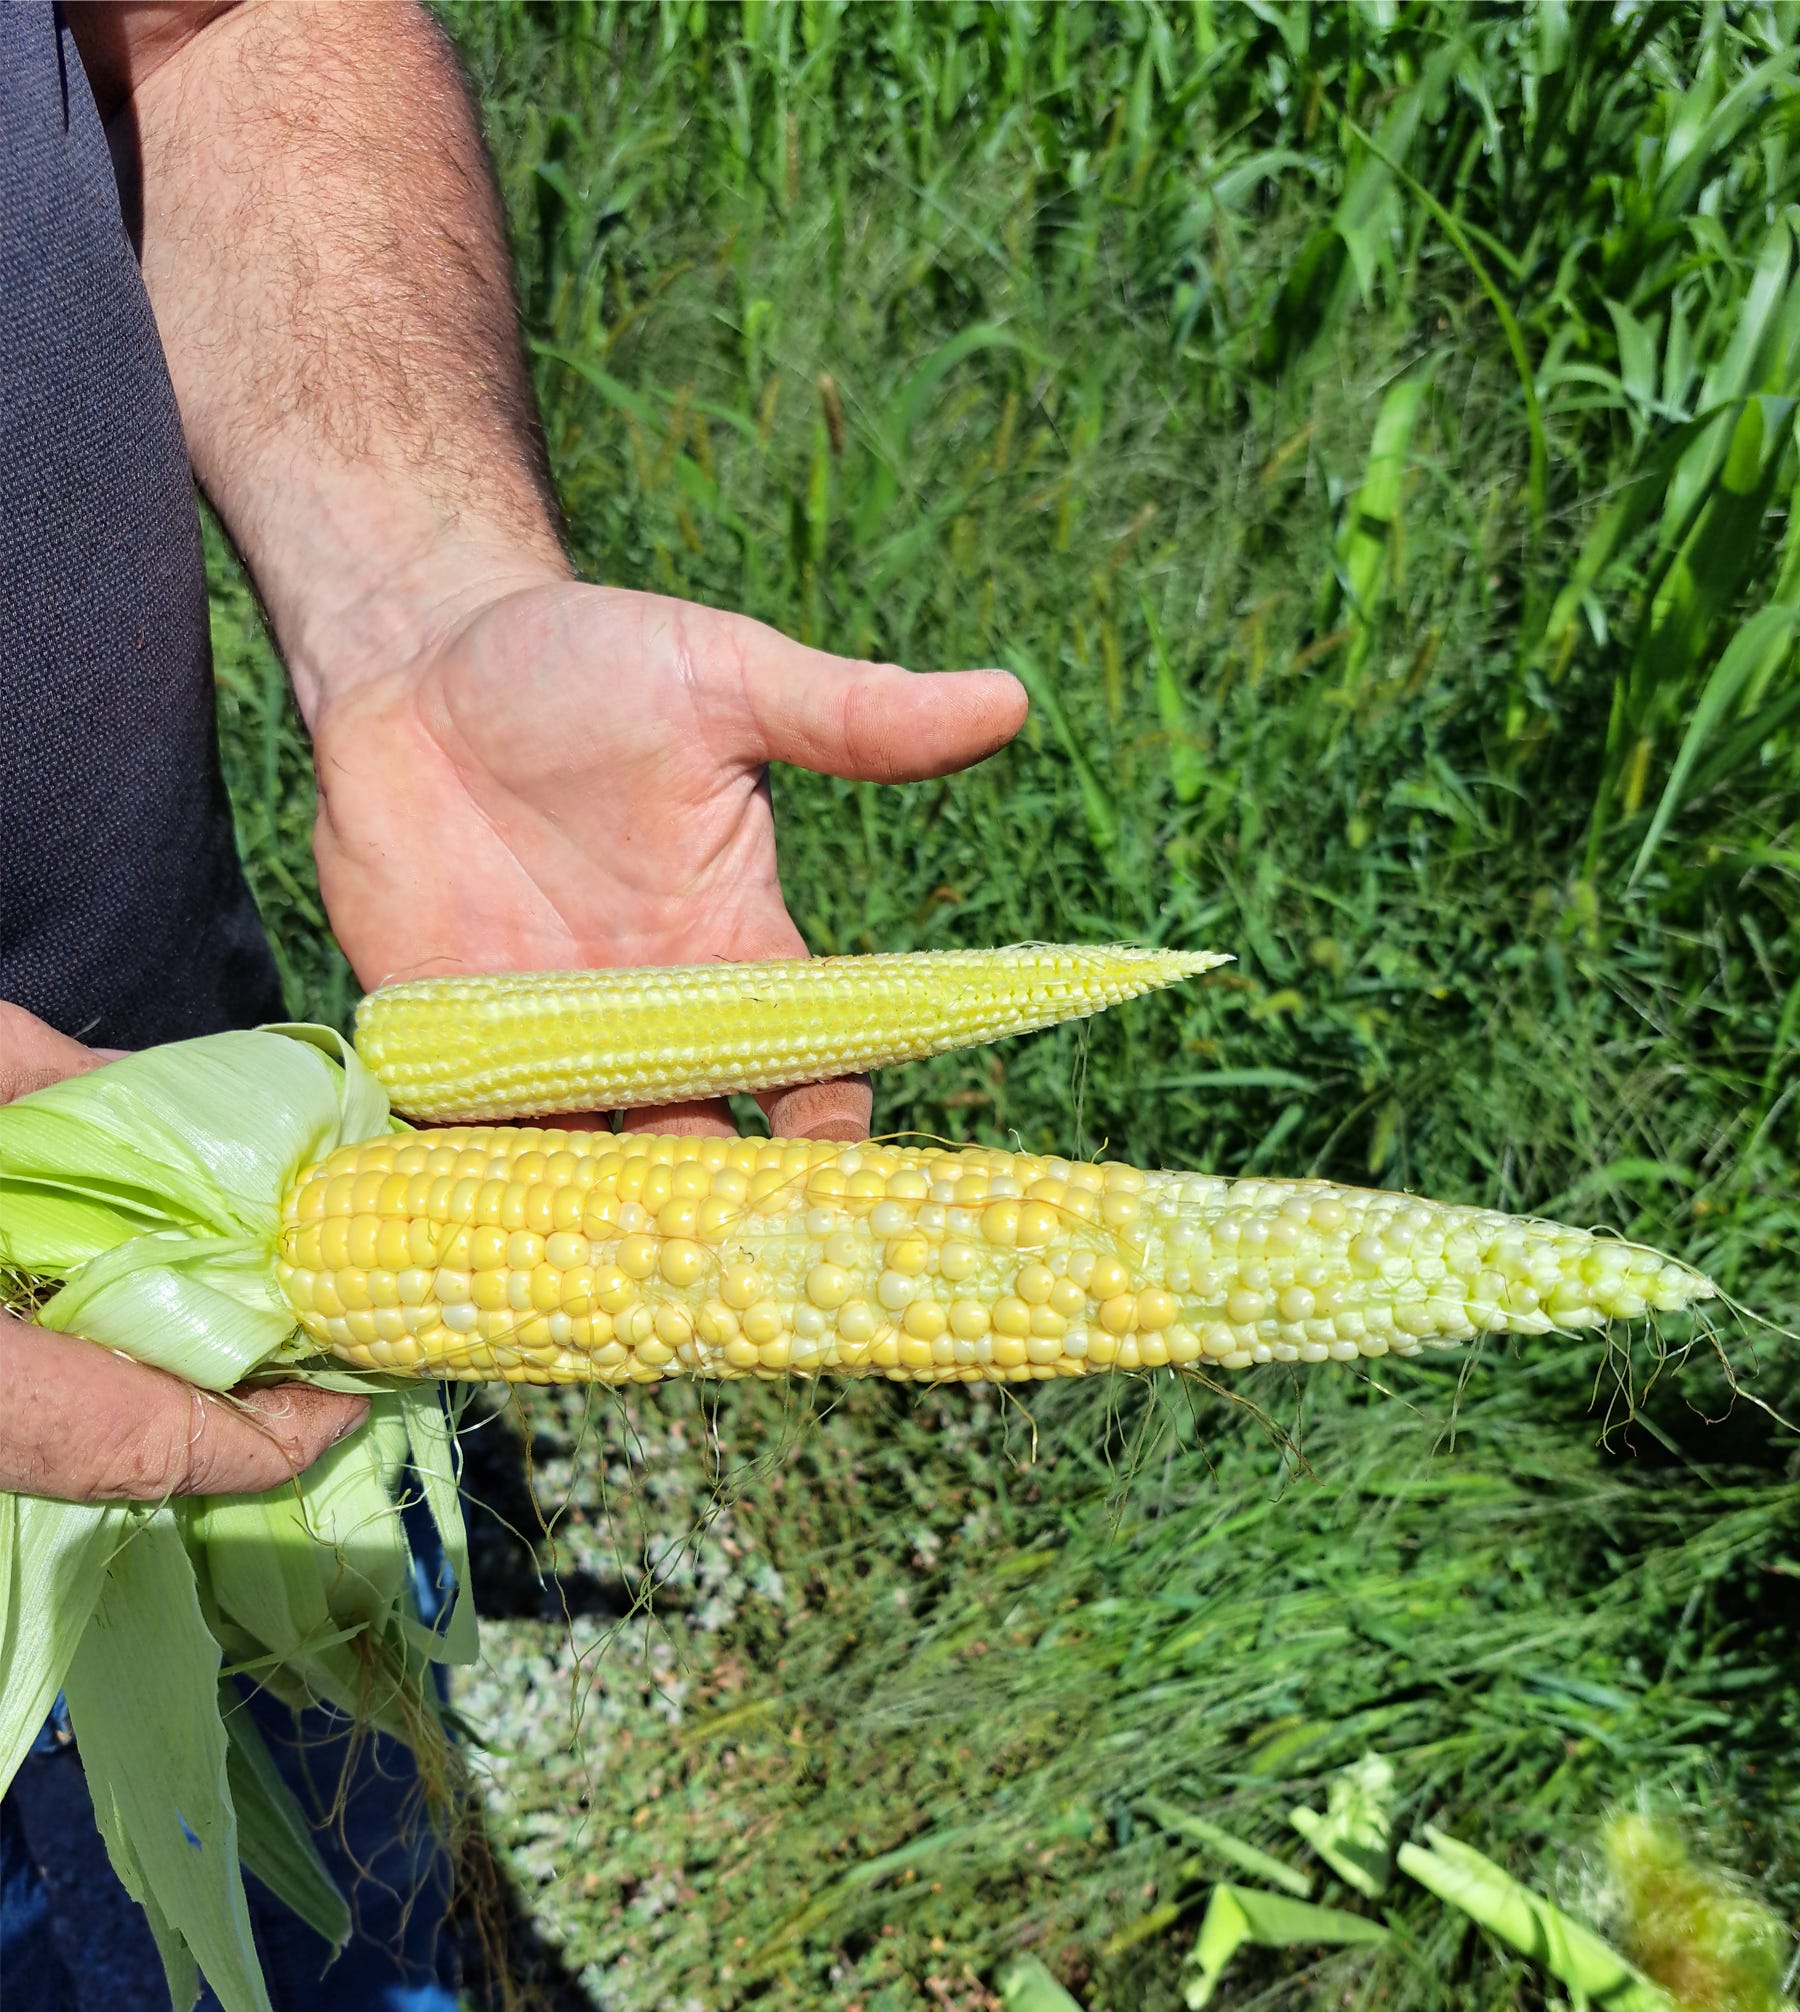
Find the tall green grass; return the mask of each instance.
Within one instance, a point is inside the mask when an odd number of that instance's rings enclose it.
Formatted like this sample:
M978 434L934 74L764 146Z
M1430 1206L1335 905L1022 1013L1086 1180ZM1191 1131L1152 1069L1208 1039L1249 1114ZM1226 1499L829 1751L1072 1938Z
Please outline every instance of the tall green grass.
M1235 950L1229 975L1067 1033L919 1066L878 1085L877 1127L1243 1170L1315 1171L1608 1223L1677 1248L1782 1327L1796 1324L1795 1073L1800 1024L1795 396L1800 395L1796 8L1144 5L481 7L449 12L480 89L519 253L522 306L574 552L589 576L735 605L818 643L920 665L1009 664L1035 697L1021 745L966 778L893 792L784 773L775 779L789 901L819 951L1119 935ZM1013 1407L878 1391L526 1407L584 1645L612 1652L577 1665L557 1605L495 1629L496 1832L506 1861L596 2004L979 2004L998 1960L1029 1942L1090 2006L1175 2005L1207 1877L1140 1809L1161 1795L1272 1847L1286 1807L1367 1744L1392 1753L1409 1820L1436 1818L1569 1898L1606 1803L1644 1791L1699 1811L1710 1843L1793 1912L1800 1897L1794 1441L1690 1356L1633 1409L1591 1346L1537 1344L1445 1368L1240 1386L1301 1448L1207 1394L1055 1390ZM349 1000L304 864L305 764L242 591L218 555L218 636L234 798L296 1007L338 1018ZM1520 1966L1413 1900L1388 1951L1246 1967L1239 1996L1461 2008L1521 2003ZM1792 1343L1763 1332L1733 1354L1771 1403L1799 1398ZM583 1613L655 1598L648 1634ZM598 1683L572 1752L563 1708Z

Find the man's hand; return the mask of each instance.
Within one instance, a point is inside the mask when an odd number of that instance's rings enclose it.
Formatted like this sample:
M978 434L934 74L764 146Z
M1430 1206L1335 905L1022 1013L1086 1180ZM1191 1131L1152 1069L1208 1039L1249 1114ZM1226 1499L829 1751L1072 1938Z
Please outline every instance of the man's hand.
M926 679L801 648L751 620L655 597L570 583L514 319L504 224L452 51L428 12L410 3L380 5L113 6L74 16L84 55L101 83L117 157L141 170L143 264L196 473L252 567L315 742L323 799L317 846L328 914L360 977L802 954L779 891L765 765L777 758L848 776L895 780L940 774L988 754L1018 729L1025 698L1014 680L988 672ZM772 1122L788 1135L861 1136L869 1118L866 1086L829 1085L772 1098ZM655 1123L722 1126L720 1110L655 1113Z
M500 595L407 666L332 689L313 719L322 800L316 842L322 890L340 942L365 983L491 969L541 969L803 956L806 949L781 897L765 764L777 758L836 775L892 782L938 775L986 756L1015 733L1026 709L1023 689L1004 672L918 676L893 666L850 662L804 647L749 619L653 595L553 582ZM866 1085L842 1083L768 1095L773 1125L787 1136L862 1137L869 1121ZM658 1128L727 1129L722 1105L653 1114Z
M0 1490L72 1500L159 1500L175 1494L260 1492L290 1480L358 1424L368 1409L364 1399L300 1385L275 1385L225 1399L79 1338L40 1328L0 1312L0 1375L7 1397L0 1409ZM14 1006L0 1003L0 1103L101 1065L109 1056L84 1047Z

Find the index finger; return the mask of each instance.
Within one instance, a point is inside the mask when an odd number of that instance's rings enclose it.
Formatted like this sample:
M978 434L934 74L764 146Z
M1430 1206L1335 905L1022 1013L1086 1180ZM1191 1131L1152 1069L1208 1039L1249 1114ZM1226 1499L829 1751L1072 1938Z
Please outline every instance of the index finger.
M772 1136L854 1142L868 1138L872 1113L872 1088L867 1074L818 1083L803 1084L761 1093L757 1099L768 1116Z

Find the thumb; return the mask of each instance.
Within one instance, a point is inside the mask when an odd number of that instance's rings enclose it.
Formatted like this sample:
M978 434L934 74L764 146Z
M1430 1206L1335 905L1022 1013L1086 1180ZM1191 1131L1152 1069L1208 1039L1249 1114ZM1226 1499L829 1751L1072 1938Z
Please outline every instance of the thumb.
M764 627L744 653L744 691L752 742L745 755L757 761L775 760L849 779L889 782L920 780L964 768L995 752L1018 732L1029 706L1023 686L1007 671L987 670L918 674L895 665L849 660L799 644Z

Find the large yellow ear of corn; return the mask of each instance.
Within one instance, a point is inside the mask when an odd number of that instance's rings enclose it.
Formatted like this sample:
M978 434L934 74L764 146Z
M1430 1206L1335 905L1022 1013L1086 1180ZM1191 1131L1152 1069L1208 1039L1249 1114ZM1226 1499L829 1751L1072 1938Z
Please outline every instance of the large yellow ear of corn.
M485 1119L651 1105L725 1091L769 1088L857 1073L1078 1018L1230 961L1219 953L1055 945L753 963L427 979L382 988L362 1001L356 1019L356 1047L402 1113L434 1121Z
M299 1178L284 1199L278 1279L305 1332L345 1361L393 1372L545 1382L836 1373L926 1381L1008 1381L1170 1365L1216 1368L1414 1353L1490 1331L1544 1333L1678 1309L1715 1291L1701 1275L1652 1251L1551 1224L1327 1183L1224 1179L976 1150L508 1129L452 1129L346 1146Z

